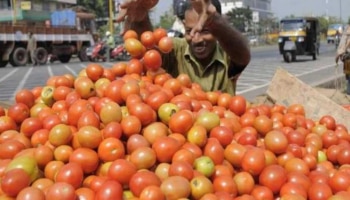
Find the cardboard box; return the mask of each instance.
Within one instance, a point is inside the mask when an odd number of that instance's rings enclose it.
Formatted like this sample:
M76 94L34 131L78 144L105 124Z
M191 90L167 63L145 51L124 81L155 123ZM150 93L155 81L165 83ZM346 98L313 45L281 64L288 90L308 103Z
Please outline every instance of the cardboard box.
M306 117L311 119L317 122L323 115L330 115L335 118L337 123L345 125L350 131L350 111L347 110L330 98L325 95L321 93L316 89L306 84L291 74L281 68L276 70L276 72L267 90L267 98L274 103L277 103L283 105L288 106L292 104L302 104L305 109ZM335 90L328 90L328 96L332 97L337 91ZM347 102L346 98L344 102Z

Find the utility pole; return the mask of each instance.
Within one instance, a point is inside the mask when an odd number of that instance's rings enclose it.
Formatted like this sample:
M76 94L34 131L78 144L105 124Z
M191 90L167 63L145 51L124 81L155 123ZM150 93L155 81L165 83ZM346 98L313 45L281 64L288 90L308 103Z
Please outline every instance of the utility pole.
M113 0L109 0L109 30L113 36L114 34L114 24L113 20L114 22L113 18L114 20L113 4Z
M339 0L340 3L339 4L340 17L340 21L342 24L342 0Z
M17 10L16 5L16 3L17 5L16 0L11 0L12 5L13 13L12 23L15 24L16 24Z

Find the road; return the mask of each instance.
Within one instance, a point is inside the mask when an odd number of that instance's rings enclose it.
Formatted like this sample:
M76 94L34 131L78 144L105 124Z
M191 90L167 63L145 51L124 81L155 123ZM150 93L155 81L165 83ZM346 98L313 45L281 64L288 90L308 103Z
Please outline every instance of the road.
M242 94L249 100L253 100L257 95L264 94L277 68L281 67L308 84L314 86L316 86L339 77L343 76L341 69L336 70L334 60L335 49L334 45L330 45L323 43L320 49L320 54L315 62L313 61L311 56L303 56L297 57L297 61L292 63L285 63L276 46L270 46L256 47L252 48L252 58L250 63L240 77L238 81L237 90L237 94ZM45 85L46 81L50 76L57 75L61 75L69 72L75 76L85 67L87 63L81 63L76 59L66 64L58 63L58 62L41 66L33 67L29 66L25 67L16 67L8 66L4 68L0 68L0 101L13 101L16 92L23 88L31 89L37 86ZM114 64L111 62L107 62L102 64L108 68Z

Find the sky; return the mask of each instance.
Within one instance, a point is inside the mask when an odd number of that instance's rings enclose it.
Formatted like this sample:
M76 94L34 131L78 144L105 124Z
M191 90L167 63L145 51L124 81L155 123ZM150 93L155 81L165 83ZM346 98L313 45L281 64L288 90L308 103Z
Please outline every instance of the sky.
M347 22L350 15L350 0L271 0L271 9L274 14L274 16L280 19L284 17L289 16L292 14L296 16L301 16L305 15L314 16L333 16L339 18L341 13L343 22ZM171 0L160 0L154 10L154 16L161 16L165 11L169 11L173 1ZM156 18L160 17L153 17Z

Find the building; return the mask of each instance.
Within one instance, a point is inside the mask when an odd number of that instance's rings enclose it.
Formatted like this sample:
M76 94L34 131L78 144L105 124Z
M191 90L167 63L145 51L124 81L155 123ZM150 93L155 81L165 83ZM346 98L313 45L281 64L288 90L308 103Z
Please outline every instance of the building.
M222 11L224 14L230 11L235 8L245 8L249 7L252 10L253 14L253 20L254 22L258 22L263 19L273 18L273 14L271 10L271 0L220 0L222 8Z
M0 22L15 21L19 21L23 20L30 21L44 21L50 19L51 12L57 10L61 10L70 7L77 4L77 0L47 0L43 1L31 0L0 0Z

